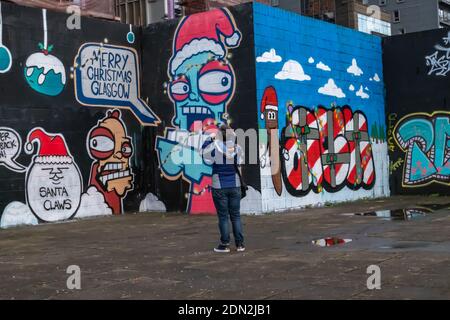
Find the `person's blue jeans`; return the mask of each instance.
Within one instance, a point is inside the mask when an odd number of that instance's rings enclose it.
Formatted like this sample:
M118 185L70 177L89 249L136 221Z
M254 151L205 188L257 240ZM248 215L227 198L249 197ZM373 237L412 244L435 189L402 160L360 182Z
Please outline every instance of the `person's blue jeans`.
M213 200L216 208L219 222L219 228L221 237L220 240L223 245L230 245L230 238L228 217L229 215L232 225L233 233L236 246L244 245L244 240L240 214L240 209L241 193L240 186L236 188L212 189Z

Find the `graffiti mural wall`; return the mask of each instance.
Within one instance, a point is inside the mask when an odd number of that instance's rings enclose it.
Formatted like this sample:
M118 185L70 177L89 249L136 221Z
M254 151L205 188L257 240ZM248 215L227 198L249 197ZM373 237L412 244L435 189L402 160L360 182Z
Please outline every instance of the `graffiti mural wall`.
M215 9L208 12L188 16L178 21L154 24L144 29L143 36L143 73L151 76L145 78L144 87L158 102L154 109L160 117L162 125L157 128L157 137L153 147L158 157L152 167L159 172L156 184L161 188L162 200L168 203L170 209L184 210L192 214L215 213L211 190L212 178L212 167L203 161L201 149L210 132L222 123L230 123L233 128L246 130L257 128L253 50L252 6L250 4L226 9ZM243 209L248 208L253 212L258 212L261 206L259 172L257 161L253 164L246 164L242 174L252 189L242 203Z
M154 203L158 204L158 210L165 210L164 206L152 192L155 188L150 183L149 173L145 169L144 157L151 158L153 154L144 141L151 138L151 126L158 125L159 119L149 106L152 100L141 95L140 35L136 37L133 45L129 41L130 26L85 18L81 19L81 29L70 30L66 28L67 15L50 11L21 7L8 3L0 3L0 86L1 90L0 109L0 213L0 227L6 227L21 224L36 224L90 216L120 214L126 211L151 210Z
M250 188L241 204L243 213L268 212L328 203L386 196L395 193L448 193L450 174L449 56L450 48L449 30L444 29L384 39L255 3L214 10L141 28L86 18L81 19L81 29L66 29L66 14L0 3L0 179L0 226L45 223L95 215L117 215L129 211L179 211L194 214L215 214L211 193L211 167L202 157L203 144L222 122L243 132L241 143L245 153L243 176Z
M450 29L440 29L396 37L389 38L384 41L384 65L387 94L387 119L388 127L387 136L390 158L390 180L392 192L396 194L436 194L447 195L450 190L450 93L448 89L450 85L450 55ZM414 51L410 50L414 45Z
M389 196L383 74L381 39L333 25L254 3L254 14L256 79L260 134L259 139L263 212L324 203L359 199L365 197Z

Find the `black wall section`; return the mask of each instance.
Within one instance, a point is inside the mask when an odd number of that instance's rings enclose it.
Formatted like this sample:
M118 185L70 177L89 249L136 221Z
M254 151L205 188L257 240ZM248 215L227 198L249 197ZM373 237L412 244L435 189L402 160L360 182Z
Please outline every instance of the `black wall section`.
M169 61L173 54L173 45L175 33L180 21L170 21L151 25L143 29L142 42L142 61L144 77L143 86L143 94L149 97L149 103L152 108L161 119L161 125L153 129L159 137L164 137L165 129L174 127L172 123L175 113L174 104L169 97L167 90L171 78L168 72ZM228 54L225 59L233 68L236 81L236 88L234 94L228 104L227 110L232 121L232 127L246 130L252 128L257 129L257 114L253 30L253 12L251 3L229 8L229 17L230 21L234 20L236 27L242 36L240 44L236 47L228 48ZM192 191L192 184L186 176L169 180L160 171L161 175L155 175L151 188L167 206L168 210L190 211L188 207L188 200ZM201 38L211 34L207 23L188 20L181 29L180 33L186 34L193 33L192 38ZM260 190L260 182L259 165L245 165L243 174L247 183L257 190ZM150 172L158 172L159 161L157 157L152 156ZM222 22L228 19L219 15L213 19L223 19ZM156 148L155 139L151 139L152 143L151 148ZM226 46L221 39L217 39L219 43ZM206 20L209 13L204 13L203 16ZM196 23L203 24L196 28ZM191 24L188 31L187 24ZM181 128L177 126L177 130Z
M170 181L164 178L159 166L158 154L155 150L157 138L163 136L165 129L173 127L171 121L174 114L174 105L168 96L164 84L169 81L168 66L172 51L173 36L179 21L167 21L144 29L122 24L81 17L81 29L69 30L66 25L68 15L1 2L3 45L9 49L0 48L0 180L0 217L9 216L1 221L3 226L14 220L48 222L92 215L111 213L118 214L128 211L165 206L169 211L191 211L187 205L189 196L198 191L184 179ZM207 30L203 35L215 47L222 44L227 53L221 60L232 66L234 91L230 89L227 109L234 128L257 128L256 93L253 34L252 4L248 4L224 10L215 10L207 14L222 19L221 25L202 25L199 30ZM128 100L135 105L142 99L162 122L152 123L136 110L115 102L110 96L111 103L104 102L106 91L93 97L88 95L104 84L119 86L123 84L130 96ZM256 190L260 190L259 165L245 165L244 173L245 181ZM197 200L197 207L209 213L208 205ZM140 72L140 84L134 80L135 69ZM44 21L47 25L47 44L44 35ZM12 56L12 64L9 68L8 50ZM139 60L135 63L130 60L134 55ZM134 32L134 41L128 37Z
M448 53L450 52L449 29L438 29L429 31L385 38L383 59L386 88L388 137L390 161L390 185L392 194L448 194L450 181L450 145L449 141L450 129L448 124L450 107L450 61Z
M140 34L137 28L133 29L136 36L134 45L127 42L126 37L131 28L127 25L86 18L81 18L81 30L69 30L65 27L68 15L47 11L48 45L54 45L50 53L64 64L66 82L61 94L52 96L35 91L26 81L26 62L29 56L41 51L37 44L44 42L43 19L42 10L16 6L8 3L1 3L3 22L3 44L9 48L13 58L11 70L0 74L0 127L6 127L17 131L24 143L16 162L28 167L32 162L32 156L26 154L23 149L27 136L34 128L41 127L48 133L62 135L71 154L81 173L82 179L82 191L85 192L89 186L89 177L93 161L89 156L86 144L89 131L96 126L97 122L105 117L108 110L114 108L90 107L81 105L75 98L74 89L74 82L71 76L71 68L74 64L74 59L81 45L88 42L101 43L135 48L139 53L140 49ZM146 140L151 138L150 129L142 127L130 111L123 109L121 117L134 146L134 154L130 161L134 176L134 190L129 191L124 202L124 210L138 210L140 201L147 192L145 181L150 181L150 173L144 170L147 155ZM26 172L16 172L4 165L0 165L0 214L7 205L14 201L25 202L25 180ZM39 148L35 145L34 157Z

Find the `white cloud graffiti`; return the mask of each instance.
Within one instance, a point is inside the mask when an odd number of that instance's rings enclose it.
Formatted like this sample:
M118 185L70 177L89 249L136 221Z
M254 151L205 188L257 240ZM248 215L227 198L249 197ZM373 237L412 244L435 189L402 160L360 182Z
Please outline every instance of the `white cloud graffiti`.
M83 218L88 217L108 215L112 215L112 210L106 203L103 194L98 191L95 187L91 186L86 192L82 194L80 207L75 216L75 218Z
M313 64L315 61L313 57L311 57L308 59L308 63Z
M275 76L275 78L281 80L285 80L290 79L288 80L303 81L308 81L312 79L309 75L305 74L303 68L300 63L294 60L289 60L283 64L282 70L278 72Z
M322 87L318 89L318 92L324 95L333 96L339 98L345 98L346 96L342 89L338 87L335 83L333 79L330 78L326 84Z
M38 225L38 220L33 214L29 208L26 204L19 202L15 201L8 204L4 210L0 220L0 228L5 228L17 226L22 225Z
M265 63L269 62L274 63L280 62L282 61L282 57L278 55L277 56L276 50L272 48L267 52L265 52L260 56L256 58L256 61L261 63Z
M355 58L352 59L352 65L347 68L347 72L354 75L355 76L361 76L363 73L362 69L359 67Z
M378 74L376 72L373 78L374 81L378 82L382 81L381 80Z
M350 92L351 91L355 91L355 87L351 84L349 87Z
M139 209L139 212L166 212L166 208L163 202L159 200L157 196L152 193L148 193L145 198L141 201Z
M356 92L356 96L357 96L363 99L368 99L370 98L369 94L367 94L364 90L363 86L361 85L359 90Z
M325 65L321 60L316 66L316 68L324 71L329 71L327 72L331 71L331 68L327 65Z

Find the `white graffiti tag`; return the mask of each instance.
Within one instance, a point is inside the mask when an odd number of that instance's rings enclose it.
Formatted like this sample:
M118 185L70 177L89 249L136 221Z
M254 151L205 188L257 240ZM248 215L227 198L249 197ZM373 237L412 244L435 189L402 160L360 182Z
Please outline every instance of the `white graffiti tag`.
M446 76L449 71L450 73L450 47L446 47L439 44L435 46L436 51L430 55L425 57L426 61L426 65L430 67L428 74L429 75L435 74L437 76ZM448 36L443 38L444 45L448 46L450 43L450 31Z

